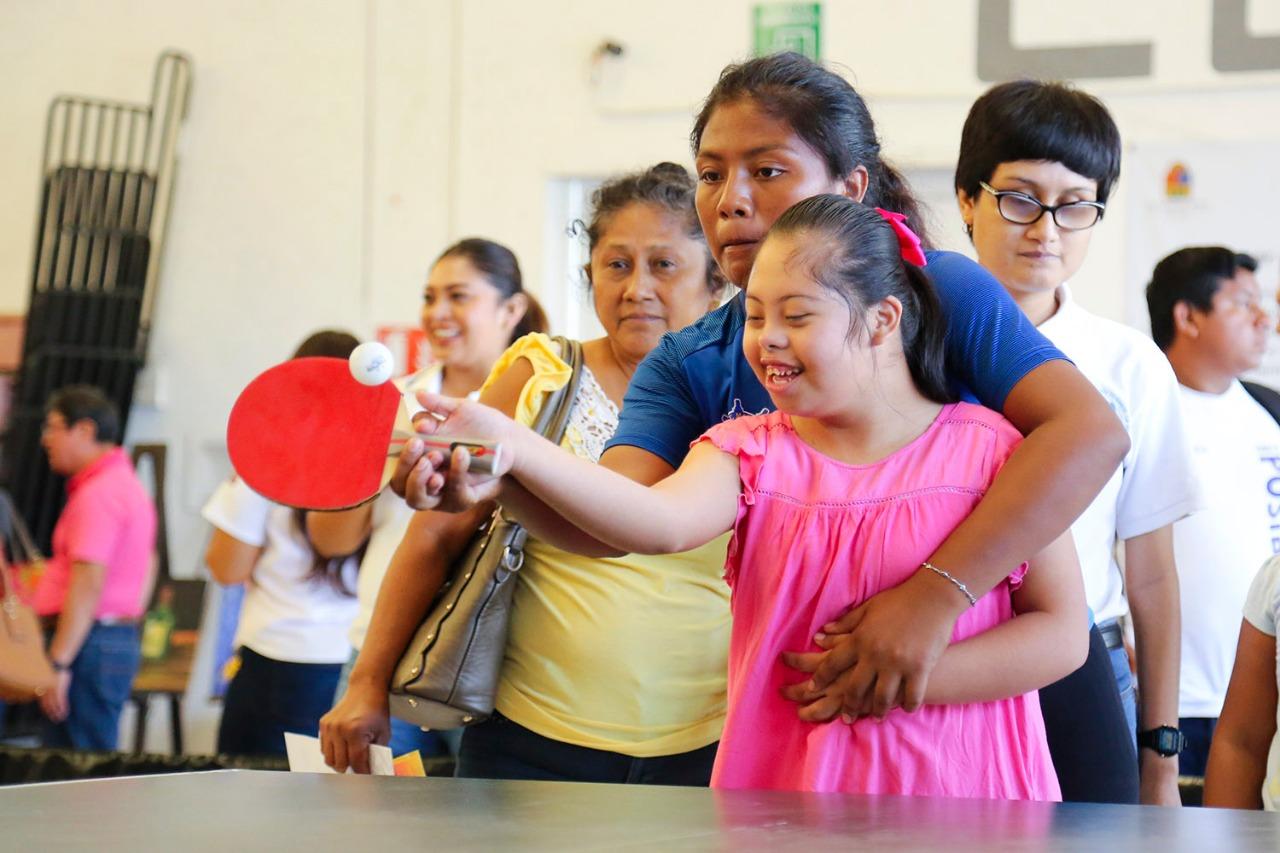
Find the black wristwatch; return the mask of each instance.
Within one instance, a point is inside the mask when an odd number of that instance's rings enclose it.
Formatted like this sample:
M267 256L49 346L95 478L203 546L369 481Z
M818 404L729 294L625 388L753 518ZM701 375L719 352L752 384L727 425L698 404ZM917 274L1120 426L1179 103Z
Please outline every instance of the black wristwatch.
M1178 755L1186 747L1186 737L1179 729L1169 726L1162 726L1141 732L1137 736L1137 746L1150 749L1164 757L1170 757Z

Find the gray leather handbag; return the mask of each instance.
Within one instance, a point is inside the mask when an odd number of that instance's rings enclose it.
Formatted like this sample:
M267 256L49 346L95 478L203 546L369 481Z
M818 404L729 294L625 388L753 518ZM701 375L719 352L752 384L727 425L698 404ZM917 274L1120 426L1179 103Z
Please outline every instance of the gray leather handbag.
M499 673L504 659L512 597L524 559L525 529L498 508L473 538L433 602L431 608L398 663L390 685L390 712L397 717L425 729L445 730L480 722L492 715ZM546 400L533 429L558 445L563 436L582 375L582 344L557 336L561 352L574 371L569 382Z

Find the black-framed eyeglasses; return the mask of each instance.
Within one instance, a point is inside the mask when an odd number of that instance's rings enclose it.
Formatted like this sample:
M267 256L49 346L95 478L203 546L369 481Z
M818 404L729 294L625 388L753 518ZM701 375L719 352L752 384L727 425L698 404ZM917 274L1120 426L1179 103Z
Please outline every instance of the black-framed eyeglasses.
M1090 229L1101 220L1105 210L1105 203L1093 201L1076 201L1053 206L1044 204L1034 197L1020 191L999 191L982 181L979 186L994 197L1001 217L1012 223L1026 225L1034 224L1046 213L1050 214L1055 224L1061 229L1074 231Z

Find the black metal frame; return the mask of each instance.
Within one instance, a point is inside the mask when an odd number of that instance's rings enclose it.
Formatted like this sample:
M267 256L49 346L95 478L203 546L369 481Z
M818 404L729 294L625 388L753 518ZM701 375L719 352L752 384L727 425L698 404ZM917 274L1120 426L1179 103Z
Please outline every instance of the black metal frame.
M80 96L59 96L51 102L47 115L29 307L10 423L4 442L0 479L8 484L39 545L48 551L53 527L64 501L62 480L51 472L39 444L44 402L55 389L73 383L97 384L120 409L122 430L127 422L137 376L144 363L157 292L159 265L169 215L175 172L177 134L187 112L191 83L191 63L184 54L167 50L155 62L150 104L134 104Z

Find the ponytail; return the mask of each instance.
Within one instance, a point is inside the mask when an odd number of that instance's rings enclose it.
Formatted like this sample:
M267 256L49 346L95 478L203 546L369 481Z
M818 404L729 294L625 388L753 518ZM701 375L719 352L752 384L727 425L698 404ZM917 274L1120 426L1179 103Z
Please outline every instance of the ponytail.
M307 532L306 517L309 511L295 508L293 514L295 524L311 550L312 564L307 576L309 581L326 583L333 591L345 597L355 597L356 591L348 588L343 575L343 569L348 559L356 560L357 565L361 563L369 542L367 537L353 553L331 557L325 557L316 551Z
M870 185L863 203L904 214L911 228L920 239L923 247L927 249L933 247L928 231L924 205L915 195L905 178L898 169L878 156L874 167L869 166Z
M949 384L946 372L945 336L947 329L945 314L935 289L924 268L902 260L910 304L904 314L910 316L910 323L904 315L903 336L903 348L909 371L918 390L926 397L938 403L955 402L956 396Z
M513 330L511 338L509 343L513 343L526 335L534 333L547 333L550 325L544 310L538 300L528 291L523 291L528 304L525 311Z

